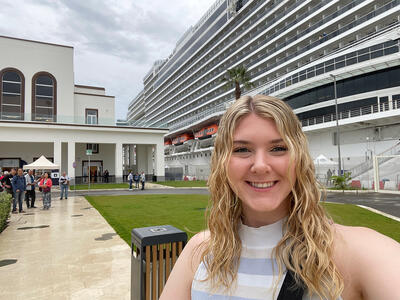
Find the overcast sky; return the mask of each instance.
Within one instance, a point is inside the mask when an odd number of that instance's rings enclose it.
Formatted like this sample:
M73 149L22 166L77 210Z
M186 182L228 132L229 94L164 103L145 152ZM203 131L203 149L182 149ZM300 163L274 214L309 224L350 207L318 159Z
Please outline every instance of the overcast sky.
M0 0L0 35L74 46L74 60L75 84L101 86L106 88L106 94L116 96L116 118L125 119L129 103L143 87L142 79L149 70L155 60L167 57L173 50L177 41L190 26L195 24L216 0L78 0Z

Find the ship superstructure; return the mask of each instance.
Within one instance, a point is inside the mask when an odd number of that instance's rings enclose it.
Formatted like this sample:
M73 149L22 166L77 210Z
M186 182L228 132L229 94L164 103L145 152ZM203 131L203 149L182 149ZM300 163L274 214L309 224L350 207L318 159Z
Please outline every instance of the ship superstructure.
M400 136L400 58L399 49L400 27L400 0L386 1L353 0L299 1L269 1L261 0L233 1L217 0L201 19L180 38L172 54L166 59L157 61L143 79L144 88L129 105L128 120L131 124L145 123L151 126L165 125L171 130L165 137L165 162L171 176L182 174L199 178L207 178L209 171L209 163L219 119L228 106L234 101L233 90L226 90L221 80L228 69L241 65L245 67L256 87L251 90L244 90L243 94L263 94L275 96L285 100L296 112L308 137L313 158L323 153L330 161L338 161L335 104L335 80L338 106L343 169L348 170L371 159L373 153L380 153L396 144ZM211 134L200 135L208 128L214 128ZM333 173L338 167L331 166Z

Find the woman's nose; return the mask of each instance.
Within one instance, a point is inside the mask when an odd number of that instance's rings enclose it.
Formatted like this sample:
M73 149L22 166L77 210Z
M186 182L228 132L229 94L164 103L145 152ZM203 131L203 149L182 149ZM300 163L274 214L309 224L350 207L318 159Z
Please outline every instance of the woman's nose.
M255 153L253 161L251 168L251 171L257 174L261 174L268 173L271 169L270 161L270 157L268 155L265 151L259 151Z

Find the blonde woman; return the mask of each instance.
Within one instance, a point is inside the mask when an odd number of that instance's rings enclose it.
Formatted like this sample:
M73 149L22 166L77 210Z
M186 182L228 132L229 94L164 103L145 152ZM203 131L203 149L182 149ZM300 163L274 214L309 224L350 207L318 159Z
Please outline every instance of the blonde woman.
M294 113L283 101L272 97L258 95L238 99L227 111L221 120L212 158L212 168L209 180L210 196L210 208L207 231L195 235L188 243L176 264L161 295L161 300L177 300L230 299L235 300L258 299L287 299L400 300L400 247L397 242L370 229L344 226L333 223L319 203L321 197L320 188L315 178L313 163L308 151L307 140Z

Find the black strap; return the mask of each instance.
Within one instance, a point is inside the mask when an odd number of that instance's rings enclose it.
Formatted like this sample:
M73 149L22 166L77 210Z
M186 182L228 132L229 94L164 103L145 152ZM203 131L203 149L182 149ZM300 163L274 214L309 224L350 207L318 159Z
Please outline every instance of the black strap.
M287 272L280 291L277 300L301 300L303 296L304 290L303 286L299 286L296 282L294 278L293 272L288 270Z

